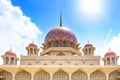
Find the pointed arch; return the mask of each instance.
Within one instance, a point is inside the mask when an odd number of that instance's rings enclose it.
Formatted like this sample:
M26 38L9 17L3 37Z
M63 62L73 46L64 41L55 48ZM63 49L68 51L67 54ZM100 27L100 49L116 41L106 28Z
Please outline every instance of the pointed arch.
M22 70L15 75L15 80L31 80L31 74L24 70Z
M4 70L0 72L0 76L3 76L5 80L12 80L12 74Z
M75 71L73 74L72 72L71 79L72 80L87 80L87 74L79 70Z
M112 72L109 74L109 80L116 80L116 77L120 75L120 72L116 70Z
M90 80L106 80L106 75L100 71L98 70L94 71L96 72L91 73L90 78Z
M68 45L67 46L67 41L65 39L62 43L62 47L67 47Z
M57 39L54 43L54 47L59 47L59 41Z
M34 79L35 80L50 80L50 74L47 72L43 70L38 71L36 74L35 72Z
M62 70L60 70L56 72L53 74L53 80L69 80L69 75L65 72Z

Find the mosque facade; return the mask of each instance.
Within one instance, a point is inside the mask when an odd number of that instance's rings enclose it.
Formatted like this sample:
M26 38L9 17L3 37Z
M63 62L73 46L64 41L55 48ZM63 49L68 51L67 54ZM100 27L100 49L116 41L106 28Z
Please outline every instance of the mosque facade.
M37 45L33 42L27 45L29 46L26 47L27 53L27 55L21 55L19 59L16 54L11 50L6 51L1 57L2 57L3 61L3 65L0 66L0 80L120 80L120 67L117 63L119 56L114 52L110 50L108 52L107 51L102 59L101 56L97 56L93 55L95 54L94 52L96 48L90 43L85 44L83 48L80 47L80 43L78 42L76 37L74 33L69 29L63 26L62 27L62 22L60 19L60 24L59 26L52 29L48 32L45 38L44 43L42 43L42 49L41 53L40 50ZM100 63L101 59L104 63L104 65L100 65ZM20 61L20 65L17 65L18 61ZM80 51L81 49L81 53Z

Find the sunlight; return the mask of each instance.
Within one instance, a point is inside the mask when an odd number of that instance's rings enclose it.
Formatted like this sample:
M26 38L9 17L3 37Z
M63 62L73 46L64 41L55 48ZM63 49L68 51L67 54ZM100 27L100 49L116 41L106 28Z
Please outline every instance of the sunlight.
M80 13L87 17L92 18L97 18L101 15L103 14L104 10L104 5L103 0L78 0L77 4L77 8Z

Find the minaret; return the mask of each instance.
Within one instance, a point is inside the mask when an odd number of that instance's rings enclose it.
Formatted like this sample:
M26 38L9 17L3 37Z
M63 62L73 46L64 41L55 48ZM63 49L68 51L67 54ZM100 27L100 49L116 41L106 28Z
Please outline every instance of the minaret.
M60 27L62 27L62 14L60 12Z
M29 44L26 48L28 55L29 56L38 56L39 49L35 43L34 45L34 40L33 42Z
M93 47L93 45L89 43L89 40L87 44L86 44L82 50L84 54L84 56L94 56L94 53L95 47Z
M119 56L116 55L115 52L111 51L110 47L109 50L104 56L105 57L101 59L104 61L104 65L113 65L111 66L116 65L117 65L117 61L119 57Z
M17 65L17 62L19 59L16 55L12 50L12 48L9 49L11 50L6 51L4 55L0 56L3 58L3 65Z

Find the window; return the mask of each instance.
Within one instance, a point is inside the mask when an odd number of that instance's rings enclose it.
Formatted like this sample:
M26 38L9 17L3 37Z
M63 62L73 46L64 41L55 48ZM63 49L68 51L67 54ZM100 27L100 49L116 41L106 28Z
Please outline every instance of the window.
M115 64L115 58L112 58L112 63Z
M6 64L9 64L9 59L10 58L6 57Z
M51 42L48 43L48 48L51 47Z
M33 50L34 49L30 48L30 54L33 54Z
M107 64L110 64L110 58L107 58Z
M14 64L14 58L11 58L11 64Z
M85 55L87 55L87 49L85 49Z
M36 56L36 49L34 49L34 53Z
M60 42L56 41L55 40L54 47L59 47L59 43Z
M67 47L67 43L68 42L64 41L63 40L62 47Z
M89 48L89 54L91 54L91 48Z
M74 44L75 43L71 42L71 47L75 48L74 47Z

